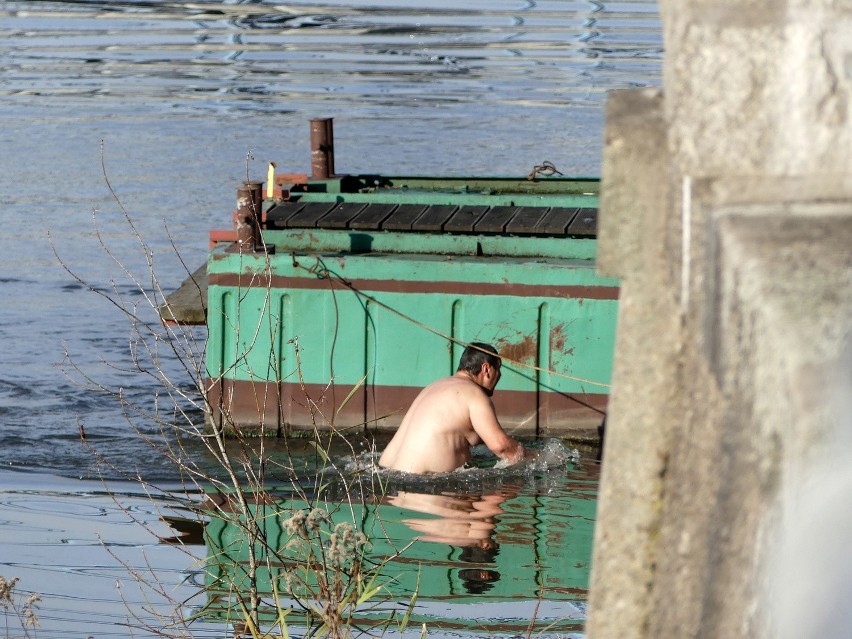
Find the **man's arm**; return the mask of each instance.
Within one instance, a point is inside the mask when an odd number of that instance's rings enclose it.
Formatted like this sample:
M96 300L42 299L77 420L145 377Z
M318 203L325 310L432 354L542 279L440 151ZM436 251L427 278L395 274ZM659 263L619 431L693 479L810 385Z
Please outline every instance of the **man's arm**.
M498 421L492 401L482 392L476 392L471 399L469 409L471 423L475 431L482 441L494 454L510 463L517 463L526 457L524 447L506 433Z

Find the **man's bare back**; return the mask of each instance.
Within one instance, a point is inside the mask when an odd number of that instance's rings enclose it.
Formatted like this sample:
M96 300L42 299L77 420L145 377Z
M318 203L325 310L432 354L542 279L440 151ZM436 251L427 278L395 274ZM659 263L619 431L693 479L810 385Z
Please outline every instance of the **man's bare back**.
M507 435L499 423L490 396L500 377L500 361L492 346L475 344L474 351L485 349L490 353L469 352L470 346L463 355L459 371L451 377L439 380L424 388L411 405L396 433L381 456L379 464L386 468L415 473L433 473L453 471L471 460L470 446L482 443L498 456L510 463L520 461L525 455L523 446Z

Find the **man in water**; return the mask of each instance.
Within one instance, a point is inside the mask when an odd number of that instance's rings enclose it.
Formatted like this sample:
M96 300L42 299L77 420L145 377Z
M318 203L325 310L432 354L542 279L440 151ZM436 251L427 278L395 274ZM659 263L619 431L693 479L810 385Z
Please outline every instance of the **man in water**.
M501 361L494 346L481 343L471 343L463 352L457 372L451 377L439 380L424 388L413 402L397 431L380 458L379 463L382 467L413 473L436 473L452 471L466 465L471 459L471 446L483 443L497 456L511 464L535 455L526 452L521 444L506 434L497 418L491 397L501 375Z

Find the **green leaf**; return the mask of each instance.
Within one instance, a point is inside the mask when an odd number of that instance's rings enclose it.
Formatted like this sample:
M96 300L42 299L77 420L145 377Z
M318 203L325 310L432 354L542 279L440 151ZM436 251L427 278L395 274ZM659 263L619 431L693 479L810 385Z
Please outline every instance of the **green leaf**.
M278 615L277 622L280 628L282 639L289 639L288 627L287 626L286 617L292 610L291 606L285 610L282 606L277 586L277 579L271 580L275 604Z
M367 378L367 374L365 374L358 383L356 383L348 394L343 400L335 413L339 415L341 411L346 406L348 402L364 384Z

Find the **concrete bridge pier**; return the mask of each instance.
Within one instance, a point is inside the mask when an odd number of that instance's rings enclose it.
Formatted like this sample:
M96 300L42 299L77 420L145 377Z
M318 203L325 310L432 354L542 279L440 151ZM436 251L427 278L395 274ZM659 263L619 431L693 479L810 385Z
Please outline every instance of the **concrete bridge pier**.
M782 605L792 586L778 569L781 544L801 521L817 471L834 462L852 468L852 447L842 429L852 430L852 421L837 407L836 398L850 395L842 354L852 338L852 4L827 0L674 1L661 1L665 38L664 89L614 92L608 102L599 231L599 271L622 278L619 323L593 564L587 636L591 639L715 637L822 637L826 628L803 600L801 619L788 619ZM814 586L843 582L843 575L813 574ZM838 594L837 589L818 590L827 609Z

